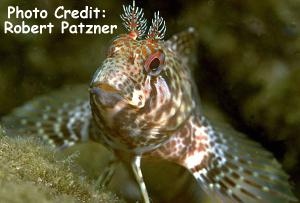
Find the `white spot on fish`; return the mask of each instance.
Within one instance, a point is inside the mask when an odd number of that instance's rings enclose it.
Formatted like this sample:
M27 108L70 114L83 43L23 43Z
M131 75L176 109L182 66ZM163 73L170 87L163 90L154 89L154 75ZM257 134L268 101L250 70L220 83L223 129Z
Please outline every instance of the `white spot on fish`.
M194 168L195 167L201 163L206 153L202 151L203 152L199 151L201 152L195 153L187 157L184 162L185 162L185 165L190 169Z

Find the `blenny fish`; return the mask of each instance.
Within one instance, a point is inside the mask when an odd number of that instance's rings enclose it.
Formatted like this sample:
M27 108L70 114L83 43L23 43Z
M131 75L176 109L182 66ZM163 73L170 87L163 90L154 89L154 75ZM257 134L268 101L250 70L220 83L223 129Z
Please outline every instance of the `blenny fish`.
M166 24L159 12L154 13L154 17L151 22L151 26L147 27L147 21L141 8L137 7L134 1L132 5L123 6L124 12L121 16L124 25L129 33L120 35L112 41L107 53L107 57L96 71L90 83L90 88L75 88L44 96L34 100L17 109L3 119L7 129L15 130L19 134L34 134L39 136L48 143L62 149L83 141L92 140L102 144L114 153L117 162L129 163L129 168L137 181L144 203L151 202L141 170L141 158L157 158L173 162L186 168L198 182L199 186L211 196L217 196L225 202L282 202L297 201L291 190L287 175L282 169L271 153L262 148L259 144L249 139L244 135L228 127L220 127L210 122L204 115L200 105L198 91L192 76L191 57L191 48L196 31L192 28L173 36L165 41ZM101 178L101 182L108 182L114 169L113 164L108 166L107 173Z

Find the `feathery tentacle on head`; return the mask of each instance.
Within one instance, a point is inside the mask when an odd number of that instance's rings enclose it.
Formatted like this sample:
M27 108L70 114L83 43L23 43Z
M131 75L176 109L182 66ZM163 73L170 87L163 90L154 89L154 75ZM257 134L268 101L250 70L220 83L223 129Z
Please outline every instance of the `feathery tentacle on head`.
M154 13L154 18L152 19L152 23L150 27L146 38L148 39L152 39L161 40L164 38L166 30L166 26L165 21L159 14L159 10L158 12Z
M134 39L143 39L143 38L146 33L148 27L147 26L147 20L144 16L144 13L142 8L136 7L135 2L134 0L133 3L134 4L126 6L124 4L123 7L124 13L120 15L121 19L123 20L123 24L128 31L129 31L129 35ZM150 27L147 34L146 39L158 40L162 40L164 38L166 31L166 24L164 19L160 16L159 11L158 11L154 13L154 18L152 19L152 23Z
M143 9L135 6L135 1L133 1L133 4L128 6L123 5L123 7L124 13L120 15L121 19L123 20L123 24L125 27L130 33L133 39L140 38L141 38L145 35L147 27L147 20L145 19Z

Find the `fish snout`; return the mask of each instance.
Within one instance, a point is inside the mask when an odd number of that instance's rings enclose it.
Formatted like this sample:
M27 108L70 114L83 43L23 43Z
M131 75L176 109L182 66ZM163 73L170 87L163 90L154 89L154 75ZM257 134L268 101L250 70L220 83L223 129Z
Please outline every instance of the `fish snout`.
M115 106L118 102L122 100L122 97L119 91L110 85L106 84L98 84L96 85L92 85L89 90L91 95L95 100L96 98L97 102L106 107L110 107L111 108Z

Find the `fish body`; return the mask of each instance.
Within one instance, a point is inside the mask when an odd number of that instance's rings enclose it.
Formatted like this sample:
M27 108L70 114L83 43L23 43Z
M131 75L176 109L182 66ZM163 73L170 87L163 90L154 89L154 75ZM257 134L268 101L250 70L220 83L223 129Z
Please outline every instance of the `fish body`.
M191 28L172 37L168 40L163 40L166 31L165 20L156 12L147 33L146 21L142 10L134 5L125 7L121 17L129 33L118 36L112 43L108 50L107 57L96 71L88 88L78 88L66 89L57 93L37 99L17 109L3 120L6 124L21 133L37 134L50 144L63 148L71 146L82 141L93 140L104 145L115 153L116 157L122 161L131 163L131 170L139 185L144 202L150 202L140 167L140 157L151 157L163 159L174 162L184 167L191 172L202 188L208 193L219 197L226 202L281 202L296 201L288 181L288 177L273 156L258 144L250 140L244 135L229 128L219 127L213 124L204 116L200 106L198 91L194 83L190 64L191 46L195 37L195 30ZM16 126L16 121L20 121L20 125Z

